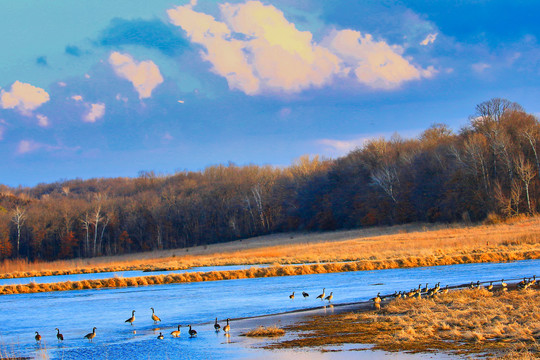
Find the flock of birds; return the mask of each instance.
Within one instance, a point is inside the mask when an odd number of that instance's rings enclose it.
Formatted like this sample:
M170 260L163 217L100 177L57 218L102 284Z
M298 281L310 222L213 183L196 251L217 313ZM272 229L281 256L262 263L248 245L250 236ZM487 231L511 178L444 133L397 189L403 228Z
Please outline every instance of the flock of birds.
M333 292L331 292L327 297L326 294L325 289L324 287L322 293L317 296L316 299L326 300L330 302L332 301L333 297ZM301 293L305 300L305 298L309 297L309 293L308 293L304 291ZM289 294L289 298L292 300L294 300L295 296L295 292L294 290L290 296Z
M96 336L96 331L97 327L93 327L92 332L85 335L84 338L89 340L90 343ZM230 318L225 319L227 323L222 329L226 336L229 336L230 330ZM176 338L180 337L181 333L181 324L177 325L177 330L172 331L170 334L172 337ZM162 321L155 313L154 308L150 308L152 311L151 318L155 324ZM131 317L124 321L133 326L135 319L135 310L132 310ZM54 328L57 332L56 336L58 341L59 342L64 341L64 336L60 332L59 328ZM192 325L188 325L189 328L188 333L191 337L197 337L197 331L190 326ZM214 328L217 333L221 330L221 326L218 322L217 316L215 319ZM35 337L36 342L41 343L42 337L37 330L35 333ZM164 339L164 335L160 332L156 339L162 340Z
M379 291L376 297L371 299L378 310L382 301L388 298L421 298L422 296L430 298L437 296L439 294L444 294L448 293L449 289L448 285L441 289L440 282L430 289L427 282L424 288L421 283L417 288L407 291L398 291L391 295L381 296ZM517 289L521 290L525 290L537 283L535 274L532 278L525 278L517 284ZM315 298L331 302L333 298L333 291L327 296L324 287L321 293ZM83 336L91 342L96 336L96 327L93 327L92 332ZM227 323L222 329L226 336L229 336L230 328L230 318L225 319ZM468 289L478 289L482 288L480 281L472 282L468 285ZM180 337L181 331L181 325L177 325L177 330L172 331L170 335L175 338ZM150 308L152 311L151 318L155 324L162 321L155 313L154 308ZM501 278L499 291L507 291L507 283ZM191 325L188 325L189 328L188 333L191 338L197 336L197 331L193 329ZM135 319L135 310L132 310L132 316L124 322L133 325ZM65 339L58 328L54 328L57 332L56 337L59 342ZM215 318L214 328L217 333L221 330L221 326L218 322L218 318ZM36 330L35 335L36 342L41 342L42 336ZM489 291L493 291L494 287L492 280L486 288ZM164 336L161 331L156 339L164 340ZM295 290L288 296L292 301L295 297ZM309 297L308 293L303 290L302 295L304 299Z

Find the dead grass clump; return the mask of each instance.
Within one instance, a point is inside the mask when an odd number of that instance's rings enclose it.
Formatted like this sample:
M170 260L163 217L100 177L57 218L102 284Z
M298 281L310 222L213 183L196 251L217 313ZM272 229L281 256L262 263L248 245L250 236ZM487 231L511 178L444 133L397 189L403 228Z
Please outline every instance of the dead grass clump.
M267 326L269 327L260 326L255 329L251 330L244 334L243 333L244 336L253 337L273 337L282 336L285 334L285 330L276 326L277 325Z

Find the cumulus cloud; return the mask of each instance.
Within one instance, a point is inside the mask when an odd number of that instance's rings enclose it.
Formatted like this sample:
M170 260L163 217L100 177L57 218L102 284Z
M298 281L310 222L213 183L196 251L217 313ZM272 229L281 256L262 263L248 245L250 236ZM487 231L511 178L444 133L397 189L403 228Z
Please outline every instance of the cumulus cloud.
M431 33L433 34L428 34L426 38L419 44L425 46L426 46L433 43L436 40L438 33Z
M358 81L374 88L389 89L397 87L406 81L415 80L432 77L436 72L434 68L423 69L412 64L408 60L402 56L403 50L400 46L391 46L383 41L375 41L370 34L361 34L360 32L352 30L343 30L339 31L335 31L325 40L330 48L342 58L348 72L352 70Z
M41 114L37 114L36 117L38 120L38 125L42 127L46 127L50 125L50 124L49 120L47 116Z
M202 58L212 64L212 71L226 79L230 88L240 90L247 94L252 95L268 91L297 92L310 87L320 87L330 83L336 76L345 76L353 71L358 81L371 87L387 89L399 86L402 82L432 76L435 72L434 68L423 69L412 64L402 56L403 50L400 46L391 46L383 41L376 41L368 34L363 35L356 31L350 30L335 31L319 44L314 41L311 32L298 30L294 23L289 22L281 11L272 5L265 5L258 1L249 1L242 4L231 4L227 3L220 5L220 22L210 15L193 10L194 3L167 10L170 21L184 30L191 41L201 45L205 49L201 53Z
M82 101L83 99L81 95L74 95L70 98L73 100L78 101Z
M218 21L212 16L194 11L190 5L181 6L168 10L169 17L174 24L183 28L192 41L202 45L205 49L201 56L213 65L212 71L226 78L231 89L238 89L248 94L256 94L268 90L280 90L288 92L296 92L309 87L321 86L328 82L333 75L339 71L339 59L327 49L313 42L312 35L309 31L300 31L286 19L281 11L270 5L266 6L257 1L250 1L243 4L224 4L220 6L223 22Z
M149 98L154 88L163 82L163 78L160 73L158 66L150 60L138 62L132 58L129 54L122 54L118 52L113 52L109 58L109 62L118 76L127 79L132 83L139 95L139 99Z
M90 104L90 108L88 112L84 117L83 120L86 122L93 123L104 116L105 112L105 104L101 103L96 103L94 104Z
M23 114L28 115L34 110L50 99L49 94L44 89L25 83L16 80L12 85L10 91L0 90L0 107L4 109L15 109Z

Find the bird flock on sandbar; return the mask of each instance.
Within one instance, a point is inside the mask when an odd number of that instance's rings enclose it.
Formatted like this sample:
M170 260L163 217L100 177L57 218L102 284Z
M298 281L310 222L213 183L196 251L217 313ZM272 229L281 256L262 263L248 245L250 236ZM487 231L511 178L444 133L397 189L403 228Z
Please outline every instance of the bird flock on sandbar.
M218 323L218 319L216 316L214 324L214 329L216 333L221 332L219 331L223 330L225 336L230 336L230 332L231 328L230 323L231 319L229 318L226 319L226 323L222 330L221 325ZM88 339L90 343L96 337L96 333L97 327L93 327L92 332L84 335L83 339ZM154 324L155 325L161 322L161 318L156 315L153 307L149 308L152 310L151 318ZM130 317L123 322L129 323L132 327L136 319L135 314L137 310L132 310ZM170 332L171 337L176 338L180 337L181 333L181 329L182 325L178 324L176 330ZM197 337L197 331L191 327L193 325L187 325L190 338ZM57 332L56 336L58 342L64 341L64 336L60 332L59 328L54 328ZM42 337L37 330L34 337L37 343L41 343ZM166 337L160 332L156 339L162 340ZM160 329L154 329L155 331Z
M326 300L330 302L332 301L333 297L333 292L332 292L328 295L326 295L326 288L323 288L322 293L317 296L316 299ZM309 297L310 296L308 292L303 291L302 294L303 298L305 299ZM289 298L292 300L294 300L295 296L295 292L294 290L290 296L289 294Z

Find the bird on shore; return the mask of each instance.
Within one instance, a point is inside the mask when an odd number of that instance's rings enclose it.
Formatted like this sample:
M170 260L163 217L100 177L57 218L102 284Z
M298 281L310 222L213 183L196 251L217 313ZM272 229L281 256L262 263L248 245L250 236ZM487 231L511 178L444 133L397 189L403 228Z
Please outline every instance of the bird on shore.
M333 292L331 292L330 295L329 295L324 299L327 300L330 302L333 298Z
M197 335L197 331L193 329L192 329L191 325L189 325L189 329L188 333L190 334L190 337L193 337Z
M126 320L125 321L126 323L130 323L132 325L135 320L135 310L132 310L132 316Z
M215 320L214 328L216 332L219 332L221 328L220 324L218 324L217 320L217 316Z
M177 330L171 332L172 337L180 337L181 331L180 329L181 325L178 325L177 328Z
M501 279L501 287L502 285L505 289L507 287L507 283L504 282L504 279Z
M229 322L230 320L228 317L226 320L227 324L224 326L223 330L226 334L227 333L230 331L230 326Z
M57 332L56 336L58 341L63 341L64 339L63 335L60 333L58 328L56 328L54 329L58 331Z
M36 342L41 342L41 336L36 330L35 335L36 333L35 338Z
M449 290L448 285L446 285L446 287L440 292L443 294L447 294Z
M155 325L157 322L161 322L161 320L156 314L155 316L154 309L153 307L149 308L152 310L152 315L151 317L154 322Z
M422 292L428 292L429 289L428 284L427 282L426 285L422 290Z
M293 291L294 292L290 295L289 296L290 299L293 300L295 296L295 292Z
M157 338L157 339L162 340L164 339L164 337L162 333L160 331L160 333Z
M92 332L85 335L84 338L87 338L91 343L92 341L92 339L95 338L96 334L96 329L98 328L94 327L93 326L93 330Z
M303 297L305 298L309 297L309 294L308 293L304 291L305 292L302 292Z
M486 289L489 291L492 291L493 289L493 281L490 281L490 283L487 287Z
M378 292L377 296L374 298L373 299L374 303L380 303L382 300L380 296L380 292Z
M325 296L325 288L323 288L323 292L315 298L317 299L321 298L319 299L323 300Z

